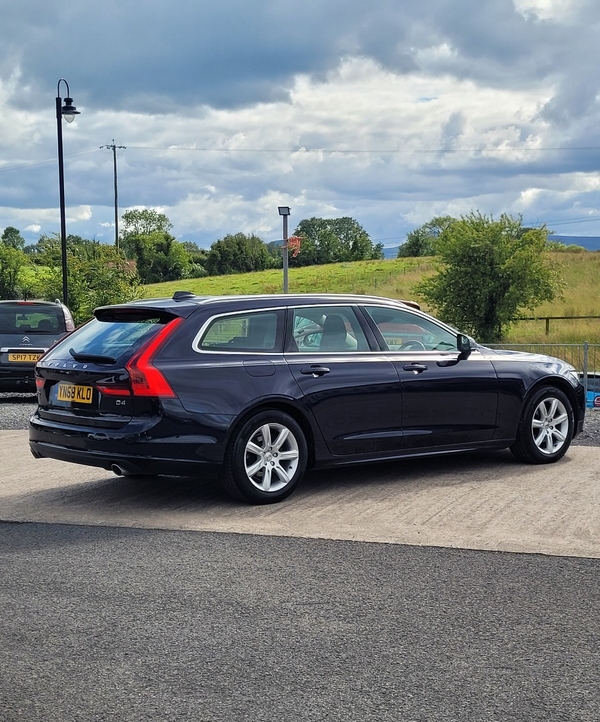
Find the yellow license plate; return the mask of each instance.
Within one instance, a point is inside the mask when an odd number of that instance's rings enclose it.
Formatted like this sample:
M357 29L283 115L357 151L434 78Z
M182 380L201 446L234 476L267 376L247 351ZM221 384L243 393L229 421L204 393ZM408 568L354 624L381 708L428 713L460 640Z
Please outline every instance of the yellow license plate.
M62 401L91 404L93 396L93 388L89 386L77 385L73 384L59 383L57 390L57 400Z
M8 362L37 362L43 354L38 352L39 353L24 353L8 352Z

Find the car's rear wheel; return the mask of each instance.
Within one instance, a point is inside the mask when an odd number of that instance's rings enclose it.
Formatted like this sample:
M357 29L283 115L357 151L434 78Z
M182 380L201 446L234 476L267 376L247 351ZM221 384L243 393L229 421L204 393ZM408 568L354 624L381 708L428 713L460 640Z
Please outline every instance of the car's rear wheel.
M530 463L538 464L555 462L565 454L569 447L573 436L574 426L574 417L572 405L565 393L554 387L545 386L536 391L525 403L517 434L516 440L511 449L514 455L520 460Z
M224 465L223 484L227 492L236 498L255 504L263 504L281 501L292 493L301 479L306 469L308 454L306 439L298 423L288 414L274 410L267 410L257 414L244 423L233 438L227 453Z

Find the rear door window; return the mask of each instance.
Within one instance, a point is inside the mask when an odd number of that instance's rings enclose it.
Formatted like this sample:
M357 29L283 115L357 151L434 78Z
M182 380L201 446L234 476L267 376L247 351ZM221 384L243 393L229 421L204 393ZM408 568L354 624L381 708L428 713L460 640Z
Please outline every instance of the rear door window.
M325 306L321 307L303 307L293 309L292 331L294 344L293 349L303 353L320 353L324 352L349 353L369 350L369 345L353 307L348 306Z

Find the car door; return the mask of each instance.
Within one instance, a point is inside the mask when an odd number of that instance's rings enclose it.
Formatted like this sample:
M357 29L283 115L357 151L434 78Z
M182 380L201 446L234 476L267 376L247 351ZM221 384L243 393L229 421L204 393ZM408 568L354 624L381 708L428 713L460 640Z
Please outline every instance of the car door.
M285 358L294 377L331 453L337 455L374 454L402 448L401 418L402 414L401 386L394 365L380 350L372 350L374 339L368 340L369 331L362 328L355 308L349 305L299 306L289 310L288 335Z
M407 309L371 306L364 309L375 325L381 343L398 374L402 388L402 428L405 448L436 447L465 444L492 439L496 426L499 389L497 376L493 364L474 349L467 358L460 358L457 348L457 333L424 314Z

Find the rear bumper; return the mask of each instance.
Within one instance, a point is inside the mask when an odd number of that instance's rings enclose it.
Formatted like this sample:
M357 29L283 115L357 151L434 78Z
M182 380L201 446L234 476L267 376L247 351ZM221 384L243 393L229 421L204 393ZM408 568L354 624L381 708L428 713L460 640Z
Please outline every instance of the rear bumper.
M36 390L35 379L35 366L24 366L10 367L2 366L0 369L0 390L6 389L11 390L26 388L28 390Z
M40 418L36 413L30 420L29 431L30 450L35 458L48 458L111 470L116 473L182 476L212 475L218 471L222 460L223 446L215 436L199 433L194 434L189 428L187 434L175 433L161 436L158 424L142 430L136 425L134 434L127 426L122 430L105 430L63 425L59 426Z
M193 462L169 458L152 457L126 456L109 452L97 452L83 451L44 442L30 440L30 447L32 454L35 458L50 458L63 461L110 470L120 475L145 475L192 476L217 476L220 466L202 461Z

